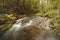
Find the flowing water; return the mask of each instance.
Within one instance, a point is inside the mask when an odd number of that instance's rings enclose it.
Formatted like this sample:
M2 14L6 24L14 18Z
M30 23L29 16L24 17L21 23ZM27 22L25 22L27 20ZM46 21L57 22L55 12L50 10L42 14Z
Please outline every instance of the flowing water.
M56 40L56 38L54 36L50 28L48 27L49 24L49 21L50 19L47 20L46 21L43 21L43 18L42 17L36 17L36 18L31 19L27 17L24 18L16 20L16 23L12 25L12 27L9 30L7 30L7 32L3 34L2 38L1 38L1 40L17 40L18 34L19 34L19 31L23 30L24 28L26 28L26 27L36 26L37 27L38 26L38 28L41 28L41 30L42 30L38 37L35 38L35 40ZM41 23L42 21L43 23ZM41 23L41 25L39 23ZM43 29L45 29L44 31ZM47 35L46 37L45 35ZM50 30L50 31L49 31ZM39 31L40 32L40 31ZM45 37L44 37L45 36Z

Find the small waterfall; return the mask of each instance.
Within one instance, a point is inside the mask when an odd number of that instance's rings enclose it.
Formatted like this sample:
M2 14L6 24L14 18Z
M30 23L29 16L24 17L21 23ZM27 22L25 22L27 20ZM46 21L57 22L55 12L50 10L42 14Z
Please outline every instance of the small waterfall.
M12 25L12 27L8 30L7 31L4 35L3 35L1 40L8 40L10 36L14 39L12 40L16 40L17 35L19 30L22 26L22 20L26 19L28 17L24 17L26 18L16 20L16 23Z
M12 27L9 30L7 30L7 32L2 36L1 40L17 40L17 37L18 37L19 31L23 30L23 28L25 28L25 27L30 27L30 26L38 26L38 29L39 27L41 28L42 27L42 28L50 28L48 26L49 25L49 20L43 22L42 26L39 25L39 23L41 23L43 19L42 17L39 16L39 17L36 17L37 18L29 19L28 17L22 18L22 19L18 19L18 20L16 20L16 23L12 25ZM52 32L48 31L42 29L42 33L38 37L36 37L36 40L56 40L53 35ZM44 37L44 35L47 35L46 33L51 33L50 35L48 35L48 37L46 37L46 39L43 38ZM45 27L46 25L47 27ZM46 33L43 32L46 32ZM39 25L39 26L38 25ZM47 29L48 30L48 29ZM50 36L51 35L51 36Z

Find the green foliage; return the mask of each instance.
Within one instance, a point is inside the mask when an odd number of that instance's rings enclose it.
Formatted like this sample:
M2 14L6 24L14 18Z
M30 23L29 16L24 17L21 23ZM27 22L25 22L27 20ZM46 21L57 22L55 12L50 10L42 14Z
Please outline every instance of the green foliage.
M6 14L5 14L8 19L12 20L16 20L16 19L15 15L11 14L10 15Z
M0 24L2 24L6 23L7 19L5 15L0 15Z
M60 8L59 10L57 6L58 4L58 0L49 0L49 3L47 4L42 3L40 6L40 12L39 12L36 14L34 15L37 16L47 17L51 19L51 24L52 26L51 27L53 31L57 34L59 34L60 32Z
M5 30L11 27L11 25L15 22L16 18L13 14L8 14L10 15L6 14L0 14L0 31Z

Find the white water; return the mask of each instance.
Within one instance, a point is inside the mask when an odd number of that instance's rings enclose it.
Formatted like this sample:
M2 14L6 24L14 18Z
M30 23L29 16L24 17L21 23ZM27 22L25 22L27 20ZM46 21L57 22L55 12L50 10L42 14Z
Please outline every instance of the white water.
M16 20L16 23L12 25L12 27L9 30L7 30L7 32L3 35L1 40L9 40L10 36L12 39L11 40L16 40L17 36L18 35L19 31L23 30L23 28L25 28L25 27L36 26L42 21L42 17L38 17L33 19L29 19L28 17L25 17L26 18L18 19L18 20ZM51 33L51 37L49 36L47 37L47 39L43 39L43 37L44 36L42 32L38 37L36 37L36 40L55 40L54 36L52 35L52 33L50 32ZM46 21L44 21L44 23L42 24L42 26L41 26L42 28L46 28L48 30L49 27L48 26L49 25L49 20ZM23 23L23 21L27 21L27 22ZM46 26L46 27L43 27ZM43 29L42 29L43 30ZM44 32L44 31L43 31Z

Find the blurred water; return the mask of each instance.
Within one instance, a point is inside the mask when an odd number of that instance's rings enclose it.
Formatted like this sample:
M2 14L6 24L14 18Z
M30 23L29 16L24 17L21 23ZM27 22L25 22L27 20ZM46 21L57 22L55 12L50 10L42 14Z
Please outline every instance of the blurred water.
M19 32L20 31L24 29L22 28L33 26L38 26L39 24L43 19L43 18L39 16L40 17L35 17L37 18L30 19L27 17L20 19L16 20L16 23L12 25L12 27L8 30L7 31L2 37L1 40L17 40L17 39ZM35 40L56 40L52 32L51 31L47 31L42 29L42 30L41 34L37 37L36 36ZM42 23L41 29L42 28L47 29L47 30L51 28L48 27L49 23L49 19L45 21ZM50 35L46 36L46 38L43 36L48 34ZM38 29L40 27L39 25Z

